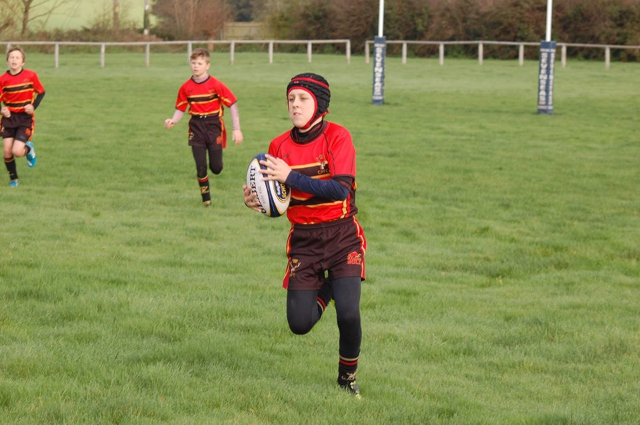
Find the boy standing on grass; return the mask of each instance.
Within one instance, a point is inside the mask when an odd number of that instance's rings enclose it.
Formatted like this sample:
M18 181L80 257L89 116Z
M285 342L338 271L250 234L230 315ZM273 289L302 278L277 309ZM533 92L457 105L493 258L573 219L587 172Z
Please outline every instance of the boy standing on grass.
M0 132L3 139L3 153L5 165L8 171L10 180L9 186L13 188L18 187L19 181L15 157L21 157L26 155L28 166L33 168L36 163L36 155L34 146L31 140L35 126L35 117L34 113L45 95L45 91L35 72L24 68L26 57L24 50L19 47L9 49L6 56L9 70L0 77L0 101L4 104L0 110L1 118L1 127Z
M359 398L360 393L356 378L362 335L360 312L361 282L365 279L365 262L366 242L363 230L355 216L358 210L355 201L356 152L350 134L346 128L324 120L330 101L329 83L320 75L307 73L293 77L287 87L288 114L294 128L272 140L266 160L260 162L268 168L260 171L268 176L264 179L284 183L291 188L291 202L286 214L292 225L287 242L288 263L283 285L287 290L287 319L292 332L299 335L308 333L320 319L330 301L334 299L339 331L338 385ZM245 205L257 211L262 211L256 196L245 184L243 191Z
M220 174L223 168L223 153L222 149L226 147L226 131L223 119L223 106L227 106L230 110L232 116L233 128L232 138L238 146L243 140L243 135L240 129L240 121L236 98L230 89L221 82L207 73L210 67L210 53L204 49L194 49L190 57L190 63L193 76L180 87L173 117L165 120L164 125L167 131L181 120L188 106L191 117L188 128L188 138L196 165L198 181L204 206L208 207L211 203L209 179L207 169L207 152L209 156L209 168L216 175Z

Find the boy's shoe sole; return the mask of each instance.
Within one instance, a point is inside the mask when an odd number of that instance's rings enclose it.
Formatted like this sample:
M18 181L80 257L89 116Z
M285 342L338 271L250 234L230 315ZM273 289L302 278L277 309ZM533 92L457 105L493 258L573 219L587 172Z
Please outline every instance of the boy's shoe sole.
M25 146L26 144L30 149L29 153L26 155L27 159L28 165L31 168L35 166L37 160L34 146L32 142L26 142Z
M11 180L9 184L10 189L11 188L14 188L18 186L19 184L19 180Z

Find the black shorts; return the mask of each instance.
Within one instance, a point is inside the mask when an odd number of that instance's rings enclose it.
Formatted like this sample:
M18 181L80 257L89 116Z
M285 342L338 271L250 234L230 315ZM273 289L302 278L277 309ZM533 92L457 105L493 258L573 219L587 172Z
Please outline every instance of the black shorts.
M190 118L188 131L189 133L189 145L194 146L211 148L212 147L222 149L222 125L219 117L216 113L216 115L199 116L195 115Z
M366 241L363 230L355 216L330 222L308 225L296 225L292 226L287 243L287 253L288 261L287 268L282 287L292 290L318 290L324 283L325 272L328 272L328 278L332 280L345 277L358 277L365 280L365 263Z
M0 133L3 139L10 138L24 142L31 140L34 128L34 121L32 115L25 113L12 113L11 117L2 117Z

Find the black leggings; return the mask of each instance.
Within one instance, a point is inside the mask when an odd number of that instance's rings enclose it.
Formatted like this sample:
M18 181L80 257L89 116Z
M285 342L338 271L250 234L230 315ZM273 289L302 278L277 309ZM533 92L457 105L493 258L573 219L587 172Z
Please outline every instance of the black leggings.
M202 179L207 176L207 152L208 150L210 164L209 166L214 175L220 174L223 168L222 149L220 146L212 146L208 147L200 146L192 146L192 152L196 163L197 173L197 177Z
M340 355L345 357L354 358L359 355L362 336L360 312L361 281L360 277L347 277L333 280L332 284L338 325L340 336ZM300 335L308 333L318 321L322 314L317 305L316 299L318 291L310 290L287 290L287 317L290 329L294 333Z

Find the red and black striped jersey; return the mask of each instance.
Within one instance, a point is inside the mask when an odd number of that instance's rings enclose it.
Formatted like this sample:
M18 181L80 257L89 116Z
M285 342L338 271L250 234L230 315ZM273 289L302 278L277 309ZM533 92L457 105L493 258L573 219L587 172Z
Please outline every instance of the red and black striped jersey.
M229 88L220 81L210 75L208 79L200 83L196 82L191 78L180 87L175 107L184 113L189 105L189 115L209 115L216 114L221 118L223 115L223 105L229 107L237 101L236 97Z
M42 94L45 90L35 72L27 69L24 69L17 74L13 75L8 71L0 76L0 100L12 113L20 113L25 111L25 105L33 103L36 94Z
M356 169L356 154L351 135L347 129L335 123L327 122L326 128L313 141L302 144L294 141L289 131L273 139L269 147L269 154L282 159L295 171L315 179L328 180L337 176L347 176L353 179L347 198L342 201L332 201L292 188L291 193L291 200L287 213L287 217L292 224L311 224L327 222L353 216L357 213L355 198L356 185L355 181Z

